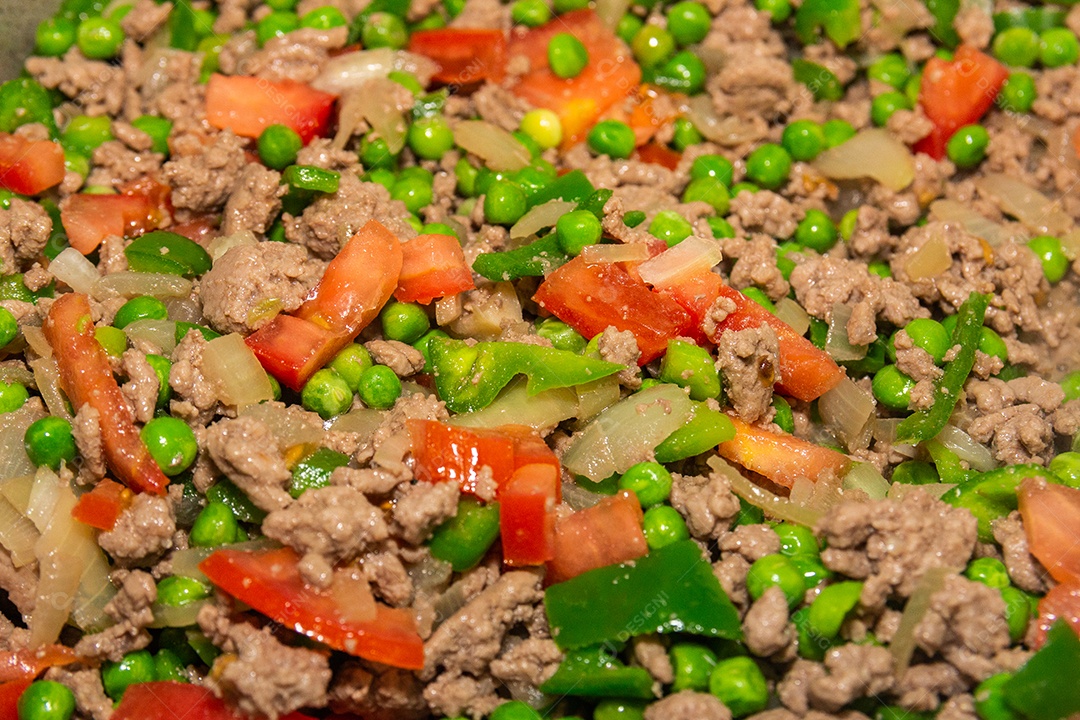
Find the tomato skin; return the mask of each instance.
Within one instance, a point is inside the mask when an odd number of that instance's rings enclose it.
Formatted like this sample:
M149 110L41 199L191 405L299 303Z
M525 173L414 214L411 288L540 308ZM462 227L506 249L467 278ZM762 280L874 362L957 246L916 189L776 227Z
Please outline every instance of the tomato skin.
M61 218L70 245L85 255L94 251L105 237L111 235L133 237L160 226L165 218L172 214L169 199L170 187L150 178L143 178L120 187L119 194L104 195L74 194L60 202Z
M440 69L431 77L437 83L449 85L467 85L487 80L500 84L505 77L507 46L505 34L501 30L465 28L441 28L412 32L409 41L409 51L429 57L437 63Z
M0 187L23 195L35 195L62 182L65 174L63 149L56 143L48 141L31 141L19 136L0 132Z
M0 682L5 683L16 681L31 681L46 669L51 667L67 665L81 660L71 648L57 644L49 644L40 648L34 649L27 648L11 651L0 651Z
M295 81L274 81L248 76L227 76L215 74L210 77L206 92L206 119L214 128L227 129L242 137L257 138L266 127L275 124L287 125L299 134L304 144L327 133L336 96Z
M1033 647L1037 649L1042 646L1051 627L1058 621L1064 621L1080 638L1080 580L1071 579L1050 589L1044 597L1039 600L1037 608L1036 631Z
M28 688L32 681L30 680L13 680L0 683L0 720L19 720L18 709L18 701L23 692Z
M292 548L284 547L279 549L259 551L218 550L200 564L199 568L216 586L277 622L343 652L399 668L416 669L423 667L423 642L417 632L413 616L406 611L377 604L375 618L371 620L349 620L347 609L341 607L337 596L332 591L313 588L305 583L299 571L299 557Z
M1022 480L1017 492L1018 504L1032 555L1037 558L1057 582L1080 584L1080 490L1034 478Z
M75 506L72 510L72 518L97 529L105 531L112 530L120 514L131 502L131 492L122 485L104 477L91 491L80 496Z
M499 494L500 508L500 530L504 563L511 566L527 566L543 564L554 557L555 522L554 510L560 481L559 471L548 464L528 464L517 469Z
M815 481L823 472L830 471L841 476L850 465L850 460L841 453L809 442L785 433L775 433L749 424L728 413L736 429L736 436L732 439L717 446L718 453L723 457L765 477L776 484L790 488L799 477L805 477Z
M633 491L624 490L614 496L605 498L592 507L580 510L556 522L554 556L548 564L547 582L552 583L563 582L590 570L635 559L648 553L648 547L642 528L643 511Z
M417 302L427 305L434 299L454 295L475 287L470 267L465 259L460 243L454 236L436 234L422 234L402 243L403 260L397 288L394 293L395 298L402 302Z
M977 122L989 110L1008 75L1008 69L997 60L969 45L961 45L955 52L952 62L936 57L929 58L924 69L920 89L919 102L927 116L935 125L931 133L913 146L916 151L925 153L936 159L945 158L947 142L960 127Z
M185 720L244 720L246 716L231 708L208 689L198 685L173 681L155 681L132 685L127 689L112 715L113 720L176 720L181 717ZM309 716L296 712L281 716L281 720L312 720Z
M87 403L98 412L106 464L125 485L135 491L163 494L170 483L140 438L127 403L113 374L105 351L95 338L89 302L86 295L77 292L60 295L53 303L43 325L44 335L52 348L58 364L61 387L77 410Z
M643 365L664 353L669 339L689 334L693 328L692 317L674 300L654 292L641 280L632 276L622 266L615 264L589 265L579 256L546 276L533 298L539 306L573 327L586 338L592 338L611 326L634 333L641 355L638 365Z

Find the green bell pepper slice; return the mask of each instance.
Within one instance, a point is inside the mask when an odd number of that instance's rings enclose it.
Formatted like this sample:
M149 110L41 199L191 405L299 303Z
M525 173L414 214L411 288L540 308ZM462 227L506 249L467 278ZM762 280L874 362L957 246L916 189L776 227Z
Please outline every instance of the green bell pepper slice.
M807 87L811 92L816 100L823 100L836 101L842 99L844 95L844 88L839 79L831 70L819 64L802 59L796 59L792 61L793 78Z
M330 476L334 470L348 465L349 456L331 449L320 447L311 454L296 464L292 471L292 478L288 491L292 497L297 498L307 490L329 486Z
M579 170L574 170L559 177L554 181L537 191L527 199L527 204L530 208L554 199L559 199L571 202L581 203L588 199L596 190L583 172Z
M653 698L653 679L645 669L640 667L628 667L617 658L609 646L592 646L569 652L552 677L540 686L540 690L546 694L561 696L569 695L589 697L614 697L648 699Z
M954 22L960 7L960 0L924 0L924 3L936 22L929 29L932 36L944 47L951 49L956 47L960 42L959 36L954 26Z
M795 30L797 38L805 45L817 43L819 31L823 30L825 35L842 49L861 35L860 9L858 0L805 0L796 13L795 20Z
M1003 685L1005 701L1020 715L1031 720L1058 720L1080 713L1080 685L1076 681L1077 670L1080 666L1080 639L1065 622L1057 622L1048 632L1045 644Z
M459 503L456 515L436 528L429 542L429 549L435 558L450 563L455 572L463 572L478 564L499 534L500 526L499 503L484 504L474 498L464 496Z
M200 245L185 237L176 233L158 230L147 233L132 241L124 250L130 269L137 272L173 274L191 278L203 274L212 268L212 258Z
M478 254L473 263L473 271L492 281L510 281L529 276L540 277L568 262L570 258L560 247L555 232L521 247L512 250Z
M1038 477L1050 482L1061 484L1061 479L1049 472L1041 466L1033 464L1020 464L997 469L977 475L970 480L946 492L941 499L952 506L966 508L975 516L978 524L978 536L980 541L989 543L994 541L991 527L993 520L1003 517L1018 507L1016 490L1022 480L1029 477Z
M545 607L554 640L563 650L572 650L594 645L623 642L631 637L651 633L683 633L734 640L742 640L742 631L737 611L723 590L698 545L693 540L684 540L659 548L632 562L599 568L548 588L545 594Z
M730 419L725 413L711 409L704 403L695 402L693 413L689 421L670 435L656 447L654 452L656 461L664 464L695 456L713 449L720 443L733 439L736 433L736 429Z
M515 376L523 373L528 379L526 389L529 396L551 389L576 386L614 374L623 369L622 365L587 357L565 350L511 342L481 342L471 346L463 341L432 336L428 346L436 388L440 397L452 412L461 413L476 411L486 407Z

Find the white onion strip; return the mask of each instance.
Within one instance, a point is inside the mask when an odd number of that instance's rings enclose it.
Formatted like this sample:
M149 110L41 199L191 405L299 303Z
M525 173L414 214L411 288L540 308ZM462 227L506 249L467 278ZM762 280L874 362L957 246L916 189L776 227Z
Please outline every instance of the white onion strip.
M665 288L678 284L683 280L699 273L709 271L722 260L722 253L719 245L716 241L691 235L673 247L642 263L638 270L642 279L656 288Z

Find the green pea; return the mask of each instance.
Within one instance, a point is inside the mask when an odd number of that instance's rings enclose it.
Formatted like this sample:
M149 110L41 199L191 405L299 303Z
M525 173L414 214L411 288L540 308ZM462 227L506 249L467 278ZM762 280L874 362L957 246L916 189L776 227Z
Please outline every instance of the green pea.
M1042 235L1031 239L1026 245L1034 252L1041 262L1044 274L1050 283L1055 284L1064 278L1069 270L1071 263L1064 253L1059 239L1051 236Z
M845 581L823 587L810 605L807 617L807 622L811 630L820 637L831 639L836 638L844 621L858 604L863 586L861 582Z
M1007 701L1005 693L1005 684L1014 676L1010 671L989 677L976 687L974 693L974 705L979 718L983 720L1020 720L1023 716L1012 709L1012 707Z
M1028 72L1014 72L1009 75L1001 89L998 98L998 102L1003 109L1010 112L1025 113L1029 112L1037 95L1034 79Z
M33 681L18 697L17 704L18 720L69 720L74 714L76 703L74 695L71 690L59 682L46 680Z
M433 196L432 182L430 178L417 175L398 176L391 189L391 197L404 203L407 209L414 214L419 212L425 207L431 204Z
M257 147L260 159L265 166L278 170L283 170L296 162L298 152L303 146L303 142L298 133L289 126L281 124L275 124L267 127L259 136L257 140Z
M790 172L792 161L791 155L781 146L773 143L765 143L753 151L746 160L746 175L749 180L766 189L774 190L782 186L787 180Z
M552 16L551 9L545 0L517 0L511 7L511 18L514 23L528 27L538 27L548 22Z
M593 712L593 720L643 720L645 704L643 701L635 701L615 699L601 700L596 706Z
M903 89L911 76L911 72L904 57L896 53L889 53L881 56L872 62L867 69L867 74L869 78L877 80L891 86L897 90Z
M365 371L361 375L357 391L361 400L369 407L380 409L387 409L393 406L402 392L401 382L397 375L388 367L381 365L375 365Z
M872 382L872 391L875 398L889 409L900 411L908 409L910 398L910 394L916 383L909 377L903 373L894 364L888 364L881 368L874 376Z
M624 159L631 155L635 146L635 138L633 130L626 123L616 120L603 120L595 125L589 132L587 136L587 142L590 149L599 154L605 154L613 158Z
M857 225L858 219L858 209L852 209L845 213L837 225L838 232L844 241L849 241Z
M416 121L410 126L407 137L409 146L419 158L431 160L438 160L454 146L454 137L449 125L444 117L437 115L432 117L422 118Z
M24 447L32 463L36 466L47 466L57 471L63 463L75 459L76 447L70 423L65 419L54 416L47 416L30 424L24 434Z
M150 454L160 467L163 473L170 477L178 475L188 469L194 461L198 452L198 444L194 433L186 423L172 416L161 416L151 420L140 430L140 437L148 449Z
M262 18L256 25L256 39L260 47L275 37L281 37L299 28L300 24L300 17L293 11L273 11Z
M915 346L921 348L931 355L935 363L940 365L944 362L944 358L951 346L950 334L940 322L927 318L918 318L911 321L905 326L904 331L911 339ZM893 335L887 345L887 352L891 361L895 362L896 355Z
M168 316L168 309L162 301L152 296L138 296L129 300L118 309L113 319L113 326L121 329L138 320L150 319L161 320L166 320Z
M825 253L834 246L838 238L837 229L831 218L825 212L815 209L809 209L798 225L794 237L796 242L808 248L815 250L820 253Z
M962 126L949 140L946 147L948 158L956 165L963 169L975 167L985 158L989 140L989 134L985 128L977 124Z
M92 156L94 150L105 142L115 139L111 131L111 119L107 116L101 116L91 117L80 115L72 118L68 123L61 136L61 141L65 147L72 149L88 157Z
M840 119L832 119L822 123L822 129L826 142L828 148L834 147L845 142L856 134L855 128L847 121Z
M1026 27L1012 27L997 33L992 42L992 49L993 55L1006 64L1015 67L1031 67L1039 57L1040 49L1039 37L1034 31Z
M348 21L339 9L333 6L328 5L313 9L303 15L300 19L300 27L305 28L310 28L327 30L337 27L344 27L348 25Z
M656 462L648 461L633 465L623 473L619 480L619 488L633 491L644 509L660 504L668 499L672 485L672 477L669 471L662 465Z
M999 358L1004 362L1008 362L1008 350L1004 341L998 333L988 326L983 326L981 331L978 349L985 354Z
M701 644L680 642L671 647L669 654L674 673L674 680L672 686L672 692L678 692L684 690L691 690L700 692L708 690L710 676L717 663L717 656L712 650Z
M161 579L157 585L158 603L173 607L180 607L210 597L213 593L211 586L194 578L176 575L172 575Z
M8 383L0 380L0 414L12 412L22 407L29 398L29 394L27 388L21 384L16 382Z
M869 262L867 268L869 272L883 278L892 278L892 272L890 266L885 261L877 260Z
M500 705L488 716L489 720L542 720L540 714L524 702L515 700L504 703Z
M903 93L892 91L883 93L873 98L871 105L871 118L875 125L880 127L885 126L891 116L898 110L910 110L912 106L910 100Z
M684 519L679 512L669 505L663 504L652 507L645 511L643 521L643 530L649 549L654 550L689 538L689 532Z
M748 572L746 582L748 591L752 598L756 600L769 588L775 585L780 587L788 601L789 607L795 608L802 600L806 592L805 581L800 571L794 566L789 558L780 554L772 554L764 556L753 563Z
M672 91L692 95L700 93L704 88L706 77L706 69L702 60L695 54L688 49L677 53L656 68L652 79L655 84Z
M760 11L768 13L771 17L772 24L779 24L785 22L791 16L792 8L790 0L755 0L755 7Z
M559 246L567 254L573 256L579 255L585 247L599 243L602 236L602 227L599 219L589 210L582 209L568 212L561 216L556 223L555 230Z
M964 573L967 578L999 589L1009 586L1011 582L1006 568L1003 562L995 558L989 557L983 557L972 560L968 565Z
M163 155L168 156L170 152L168 144L168 138L171 132L173 124L169 119L152 115L142 115L131 122L132 126L145 133L151 137L153 151Z
M573 35L565 32L555 34L548 43L547 54L550 70L559 78L568 79L576 77L583 71L589 61L589 54L584 44Z
M684 0L669 7L667 11L667 28L678 45L683 47L697 43L703 40L709 32L712 19L707 9L703 4L690 0Z
M816 158L826 147L826 140L821 125L811 120L804 119L793 122L787 125L782 133L781 144L794 160L803 161L810 161Z
M892 475L892 482L912 485L940 483L940 478L934 465L925 461L909 460L901 463L894 468Z
M301 389L301 403L304 408L317 413L325 420L335 417L347 411L352 404L353 390L345 379L331 368L323 368L313 374Z
M155 680L160 681L190 682L188 676L185 671L186 665L180 655L172 650L166 648L158 651L154 657Z
M353 342L340 351L328 364L328 368L334 371L345 380L350 392L355 392L358 386L361 374L373 365L370 354L363 346Z
M117 20L101 17L92 17L80 22L76 34L76 43L80 51L88 58L98 60L106 60L114 57L118 54L126 35Z
M77 25L73 20L58 16L44 20L38 24L35 34L35 54L50 57L59 57L66 53L76 42Z
M408 41L408 30L403 20L398 16L388 12L375 12L370 14L361 29L361 42L365 48L370 49L385 47L395 49L401 49L405 47Z
M619 20L615 29L617 36L629 45L644 25L644 21L639 17L632 13L628 12L623 14Z
M418 304L392 301L379 313L384 335L387 339L410 344L415 342L430 329L430 322L426 312Z
M686 118L680 117L675 120L673 127L673 136L670 144L681 153L690 147L696 146L704 141L704 137L691 121Z
M147 354L146 359L157 376L159 384L158 396L156 402L156 408L161 409L167 405L171 396L171 388L169 384L169 376L171 369L171 361L167 358L154 354Z
M1014 586L1009 585L998 588L1006 607L1005 619L1009 629L1010 639L1013 643L1019 642L1024 637L1031 619L1033 603L1028 595Z
M0 348L8 345L17 337L19 332L18 323L13 314L5 308L0 307Z
M385 139L378 137L373 137L370 132L361 139L358 153L361 162L368 171L373 171L377 169L386 169L391 170L396 167L397 155L391 153Z
M1040 61L1044 67L1053 68L1075 65L1080 57L1080 41L1072 30L1066 27L1055 27L1043 31L1039 37L1039 55Z
M129 686L155 680L155 663L150 651L143 650L126 654L119 662L105 662L101 667L102 682L106 693L113 701L118 701Z
M506 180L495 180L489 187L484 199L484 212L486 220L492 224L511 225L521 218L527 209L527 199L523 190L513 182Z
M715 179L730 189L733 181L733 165L730 160L720 155L711 154L697 156L692 163L689 172L691 180L706 178Z
M775 413L772 421L785 432L790 434L794 434L794 417L792 409L788 401L778 394L774 394L773 399L771 403Z
M670 31L653 24L646 24L636 34L630 44L633 55L643 68L649 68L657 65L675 52L676 42Z
M224 502L210 501L198 514L190 532L190 542L193 547L215 547L235 541L239 530L239 525L237 519L231 509Z
M720 239L723 238L731 238L735 237L734 227L726 219L716 216L708 217L706 221L714 238Z
M772 528L780 538L781 544L781 554L787 556L800 555L818 555L820 551L818 542L812 530L805 526L789 522L782 522Z
M768 703L768 687L762 671L749 656L736 656L719 661L710 676L709 691L723 702L736 718L763 711Z
M555 318L548 318L537 323L536 334L549 340L555 348L578 353L584 352L587 342L574 328Z
M673 247L693 233L693 226L681 215L674 211L662 210L655 215L648 228L648 232L659 239L664 241L669 247Z

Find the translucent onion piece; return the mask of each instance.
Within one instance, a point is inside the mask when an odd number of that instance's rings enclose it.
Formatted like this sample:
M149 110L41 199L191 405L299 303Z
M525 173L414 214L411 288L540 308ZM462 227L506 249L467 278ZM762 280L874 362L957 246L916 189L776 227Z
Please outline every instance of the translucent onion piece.
M780 520L798 523L812 528L823 516L822 512L791 502L788 498L781 497L757 485L746 478L723 459L714 455L707 460L708 465L727 479L734 493L748 503L761 509L767 516Z
M15 567L21 567L31 562L35 559L34 547L39 537L39 532L31 521L22 514L5 498L0 497L0 542L10 555Z
M0 494L20 513L25 515L29 506L34 480L34 474L8 478L0 483Z
M809 315L798 302L788 297L784 297L775 304L777 317L788 325L799 335L804 335L810 324Z
M915 176L915 168L913 156L907 147L886 130L878 127L861 131L845 142L821 153L813 163L822 174L831 179L849 179L870 178L895 191L899 191L911 184Z
M838 303L833 306L828 328L825 350L835 361L852 361L862 359L867 354L867 345L854 345L850 343L847 328L852 312L852 307Z
M1065 234L1060 237L1063 252L1069 260L1073 261L1080 257L1080 229L1076 229Z
M484 160L489 169L502 172L512 172L522 169L528 165L531 158L529 150L510 133L488 122L480 120L467 120L456 123L453 128L455 141L459 146Z
M650 255L647 245L640 243L618 243L616 244L598 244L584 247L581 254L586 263L591 265L600 264L608 264L622 262L630 262L637 263L649 259Z
M505 328L512 327L523 322L521 301L512 283L501 282L496 284L489 294L471 301L469 310L451 324L450 329L455 335L463 337L468 336L480 340L497 340L501 338Z
M523 238L537 233L544 228L553 227L561 216L576 208L576 203L562 200L554 199L533 207L524 214L509 230L510 238L515 239Z
M71 618L78 627L87 633L99 632L115 622L105 611L105 607L118 592L109 578L110 566L101 549L87 551L90 559L83 572L71 612Z
M987 447L977 442L968 434L959 428L951 424L946 424L936 438L943 446L952 451L962 460L967 461L972 468L981 472L986 472L996 468L998 464Z
M676 285L688 277L710 270L723 259L719 244L715 241L691 235L673 247L642 263L638 269L641 279L657 288L664 288Z
M824 423L846 447L850 451L867 448L872 435L870 426L875 414L875 403L873 397L849 378L844 377L838 385L821 396L818 401L818 408Z
M32 350L38 355L45 358L51 358L53 354L52 349L39 326L25 325L22 329L24 338Z
M464 309L462 295L460 292L453 295L446 296L435 301L435 315L437 325L442 326L447 325L455 321L462 315Z
M26 430L31 423L46 416L37 403L28 403L18 410L0 415L0 481L27 476L34 476L35 468L25 451L24 438Z
M314 88L339 95L347 90L359 87L372 78L385 78L389 72L396 70L408 72L416 76L422 86L426 86L431 77L438 69L436 64L429 58L404 51L395 51L388 48L381 48L341 54L327 61L318 77L311 83Z
M620 400L621 394L620 387L617 376L610 376L574 387L577 394L578 404L577 417L580 424L590 420L602 411Z
M933 595L944 587L945 578L954 571L946 568L935 567L927 570L918 581L902 612L898 627L890 644L889 649L894 659L894 671L897 677L902 676L908 667L916 647L915 629L928 610Z
M969 233L984 240L992 246L997 246L1007 241L1022 239L1003 226L990 220L969 206L953 200L943 199L932 202L929 209L931 217L946 222L953 222L958 223Z
M171 569L171 574L179 576L193 578L205 582L209 581L197 566L218 548L193 547L174 551L170 557Z
M797 478L791 489L788 498L794 504L823 514L843 500L843 492L840 478L830 475L820 477L816 482L807 478Z
M330 424L329 429L338 432L346 432L358 434L363 442L370 441L374 434L385 418L386 412L370 408L360 408L341 415L334 419Z
M1059 236L1071 229L1073 224L1071 218L1062 210L1059 202L1051 200L1035 189L1020 180L1002 173L993 173L976 179L975 184L981 194L995 201L1002 211L1016 218L1034 232Z
M242 230L231 235L218 236L210 240L207 247L207 251L215 262L232 248L237 247L257 244L258 241L253 232L249 230Z
M202 307L200 302L190 296L166 298L164 302L168 311L168 318L174 321L181 322L200 323L203 319Z
M111 274L102 278L95 283L90 294L97 300L120 296L129 298L141 295L149 295L160 298L177 297L187 297L192 291L192 281L181 276L161 273L145 273L125 271Z
M865 462L856 462L842 480L842 487L846 490L859 490L865 493L871 499L877 500L884 499L887 495L890 485L872 464Z
M240 408L273 399L273 389L267 374L257 359L239 334L232 333L209 341L203 352L202 370L208 381L215 384L223 401L228 405Z
M55 359L51 356L47 358L43 357L31 360L29 364L34 373L36 384L46 406L51 414L70 420L72 416L69 410L64 396L59 386L59 371Z
M200 610L209 601L205 600L198 600L179 606L174 606L158 603L154 603L151 607L154 619L150 626L152 628L185 627L196 624L196 619Z
M604 410L579 433L574 436L563 457L563 463L568 470L598 482L617 472L622 472L638 462L649 460L655 447L688 420L693 410L692 402L680 388L669 384L662 384L641 391Z
M424 554L418 562L409 566L407 571L417 591L429 595L442 590L448 585L453 575L453 570L450 563L437 559L429 554Z
M721 118L708 94L701 94L688 99L685 111L686 116L702 134L705 138L725 147L734 147L753 140L757 138L758 131L753 124L734 115L726 114Z
M604 496L600 494L592 492L574 482L566 481L562 481L562 497L564 502L576 511L597 505Z
M317 444L324 438L325 430L321 418L316 414L295 406L287 407L279 402L270 402L248 406L241 411L239 415L250 417L262 422L278 440L279 450L283 452L290 447L302 444Z
M406 454L410 451L411 443L408 432L400 432L384 440L376 449L371 461L373 466L385 468L393 468L401 465Z
M544 391L531 396L527 395L525 377L518 377L508 383L491 404L480 410L450 417L450 424L468 427L490 428L508 424L522 424L541 432L552 429L560 422L578 415L579 399L573 388L561 388Z
M615 29L619 21L627 11L630 5L630 0L598 0L595 4L595 12L602 22L609 28L613 30Z
M384 77L368 80L349 102L355 104L355 108L369 124L375 134L386 142L390 152L395 154L404 147L407 130L406 111L398 109L393 100L399 88L395 82Z
M124 332L133 343L137 341L147 343L159 349L159 354L170 356L176 345L176 323L169 320L147 319L135 320L123 328Z
M51 519L60 494L63 483L55 472L47 466L41 466L36 471L27 504L26 515L35 525L39 531L43 532Z
M934 234L923 245L905 260L905 271L912 280L931 279L939 276L948 270L952 264L952 258L945 240L941 234Z
M939 499L946 493L957 486L953 483L931 483L919 485L915 485L904 483L893 483L889 487L886 497L890 499L901 500L909 494L916 491L922 491L934 497Z
M94 284L101 278L96 266L74 248L70 247L63 249L49 265L49 270L57 279L71 287L75 292L84 293L89 293Z

